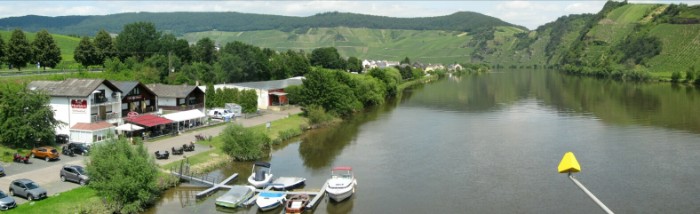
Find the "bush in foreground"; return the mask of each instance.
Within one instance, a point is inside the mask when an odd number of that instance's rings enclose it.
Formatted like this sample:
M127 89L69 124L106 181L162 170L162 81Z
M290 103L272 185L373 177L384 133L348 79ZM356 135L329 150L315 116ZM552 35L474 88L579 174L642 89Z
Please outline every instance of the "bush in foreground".
M91 180L89 186L97 191L98 196L104 199L110 209L115 213L134 213L141 212L145 206L153 202L159 192L157 184L158 172L158 168L152 156L147 151L143 144L139 142L137 146L131 145L123 138L119 140L112 140L94 145L91 149L91 153L86 167Z

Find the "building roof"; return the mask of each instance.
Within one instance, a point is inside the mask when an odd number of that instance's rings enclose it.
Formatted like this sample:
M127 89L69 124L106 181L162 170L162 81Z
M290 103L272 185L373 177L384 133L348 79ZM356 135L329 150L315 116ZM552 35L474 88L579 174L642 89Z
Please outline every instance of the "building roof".
M252 82L238 83L228 84L233 86L242 87L265 90L278 89L283 89L289 86L296 85L302 85L302 81L301 78L289 78L291 79L278 80L266 81Z
M72 128L71 126L71 130L91 131L94 131L106 129L114 127L113 125L104 121L99 121L101 122L91 123L76 123Z
M87 97L92 93L102 84L104 84L112 90L122 92L115 85L108 81L103 79L69 79L61 81L33 81L29 83L27 87L31 90L43 90L47 92L51 96L66 96Z
M143 85L138 81L109 81L111 82L117 87L124 93L124 96L132 90L139 85ZM154 94L155 94L152 90L147 87L144 86L143 88L145 88L149 93Z
M153 84L147 84L146 87L159 97L180 98L186 97L192 92L196 90L202 91L197 86L193 85L175 85Z

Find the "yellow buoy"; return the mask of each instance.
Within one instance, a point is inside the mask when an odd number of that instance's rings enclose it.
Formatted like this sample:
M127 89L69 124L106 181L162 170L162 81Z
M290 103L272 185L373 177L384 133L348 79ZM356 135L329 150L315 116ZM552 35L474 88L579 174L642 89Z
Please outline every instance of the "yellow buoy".
M565 153L561 161L558 166L558 171L559 173L563 173L580 172L580 166L573 153L572 152L568 152L566 153Z

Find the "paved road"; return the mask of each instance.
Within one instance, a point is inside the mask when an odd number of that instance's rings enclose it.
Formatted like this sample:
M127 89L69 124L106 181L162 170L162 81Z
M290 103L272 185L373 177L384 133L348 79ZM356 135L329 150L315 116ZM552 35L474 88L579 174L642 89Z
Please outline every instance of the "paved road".
M21 178L28 178L34 181L47 190L50 197L80 186L78 184L67 182L61 182L59 175L61 167L68 164L85 165L83 156L76 155L75 157L61 156L61 160L47 162L39 159L31 159L32 164L6 163L1 163L7 172L7 176L0 178L0 189L7 191L10 181ZM215 127L192 130L171 138L157 139L145 143L150 155L159 150L169 150L173 147L178 147L195 140L195 135L200 134L208 136L217 136L226 126L217 126ZM265 112L260 116L245 119L241 118L231 122L240 124L247 127L263 124L267 122L285 118L290 115L297 114L302 111L298 108L293 108L288 110L278 112L272 111ZM169 159L156 161L157 164L162 165L184 159L182 155L171 155ZM196 144L194 152L186 152L185 155L189 156L209 150L212 148ZM14 197L18 204L27 202L23 198Z

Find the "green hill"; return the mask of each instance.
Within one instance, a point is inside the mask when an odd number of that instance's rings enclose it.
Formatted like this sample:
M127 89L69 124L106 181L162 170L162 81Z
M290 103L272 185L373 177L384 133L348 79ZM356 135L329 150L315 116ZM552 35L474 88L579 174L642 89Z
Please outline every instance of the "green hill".
M176 35L181 35L185 33L217 30L233 32L243 31L279 30L288 32L299 29L303 31L308 28L325 28L342 27L384 29L424 30L439 30L475 32L497 26L510 26L524 29L496 18L473 12L459 12L445 16L409 18L401 18L334 12L323 13L307 17L302 17L224 12L186 12L152 13L143 12L139 13L125 13L100 16L73 16L47 17L34 15L18 17L12 17L0 19L0 27L11 28L21 28L25 30L34 32L44 28L51 32L69 35L93 35L102 28L113 33L120 32L125 24L142 21L154 23L158 28Z

